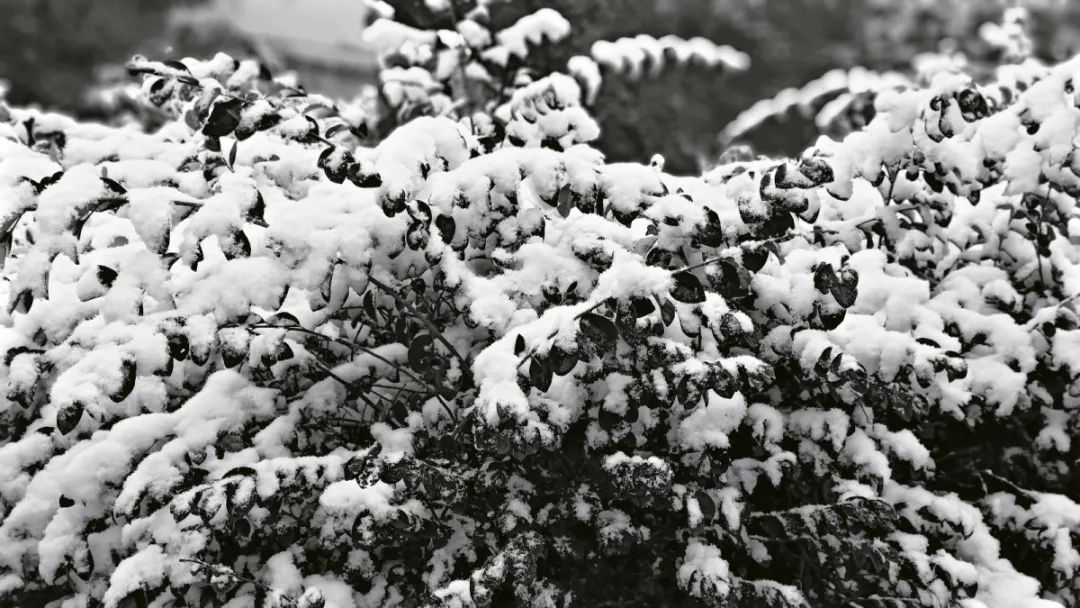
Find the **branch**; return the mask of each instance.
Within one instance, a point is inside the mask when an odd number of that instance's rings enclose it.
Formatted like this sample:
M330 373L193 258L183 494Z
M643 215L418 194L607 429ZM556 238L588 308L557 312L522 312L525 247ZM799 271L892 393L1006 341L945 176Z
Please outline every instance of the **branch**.
M599 302L594 304L585 310L577 314L573 318L574 320L578 320L585 315L590 313L604 304L607 300L602 300ZM534 358L538 351L539 345L532 348L522 360L518 364L518 369ZM558 328L547 335L545 340L550 340L556 337L558 333Z
M406 301L395 291L373 277L369 277L369 282L389 295L402 307L419 320L425 325L434 338L438 339L459 361L463 372L467 371L469 366L466 360L442 334L441 332L427 316Z

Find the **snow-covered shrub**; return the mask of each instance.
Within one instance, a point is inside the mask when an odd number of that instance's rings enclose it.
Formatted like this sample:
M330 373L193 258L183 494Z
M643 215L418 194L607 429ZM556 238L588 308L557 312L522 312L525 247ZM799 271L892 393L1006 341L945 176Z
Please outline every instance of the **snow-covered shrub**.
M875 101L878 94L887 90L929 86L939 73L964 72L976 78L993 78L1000 65L1000 61L970 60L962 51L917 53L911 58L907 73L894 71L878 72L857 66L849 69L834 69L798 87L789 87L769 98L760 100L743 111L722 129L718 139L724 148L752 135L755 130L792 123L801 119L811 119L816 133L840 139L849 133L865 126L875 115ZM996 50L1005 63L1020 64L1031 60L1035 46L1029 33L1031 13L1021 6L1005 10L1000 23L986 22L978 33L986 45Z
M723 129L720 135L721 142L726 146L738 140L767 121L789 119L790 113L812 118L818 130L825 133L833 132L842 135L863 126L873 117L874 99L879 91L897 87L909 87L913 85L911 79L900 73L892 72L881 74L859 67L848 70L835 69L797 88L793 87L782 90L773 97L761 100L745 110Z
M561 37L564 22L550 12L493 33L475 12L451 33L385 22L379 28L394 47L375 97L337 104L222 54L208 61L131 61L156 128L110 127L20 107L0 110L0 226L6 307L0 334L0 601L11 606L435 606L889 606L1040 607L1074 605L1080 592L1075 434L1080 365L1080 255L1075 245L1080 174L1072 142L1080 130L1075 87L1080 63L1004 65L992 83L945 71L924 86L878 92L873 119L839 141L823 137L799 158L732 161L694 179L668 175L659 156L651 164L609 163L589 145L598 130L582 103L584 79L512 69L519 52Z
M638 78L647 73L655 76L669 63L680 65L697 63L707 67L741 71L747 69L750 61L749 57L727 45L718 45L702 37L685 40L673 35L668 35L659 39L643 34L637 36L621 38L614 41L599 40L592 45L591 55L594 60L615 73L625 73L632 78Z

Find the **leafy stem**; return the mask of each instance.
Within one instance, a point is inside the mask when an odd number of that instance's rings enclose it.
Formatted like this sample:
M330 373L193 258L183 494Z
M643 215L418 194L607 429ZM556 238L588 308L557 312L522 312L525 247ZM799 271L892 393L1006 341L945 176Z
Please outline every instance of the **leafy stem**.
M435 339L439 340L460 363L461 367L463 373L467 372L469 366L468 362L447 339L428 316L411 304L406 301L399 293L375 278L370 277L369 282L392 297L398 304L404 310L424 324Z

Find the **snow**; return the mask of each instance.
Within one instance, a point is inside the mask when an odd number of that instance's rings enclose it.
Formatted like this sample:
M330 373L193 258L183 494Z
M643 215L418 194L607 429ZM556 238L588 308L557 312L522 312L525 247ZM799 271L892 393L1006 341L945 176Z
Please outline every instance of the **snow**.
M354 480L336 482L328 486L319 497L319 502L322 507L331 511L342 511L352 513L369 513L373 516L380 519L386 516L394 510L389 501L394 496L394 490L392 486L380 481L368 487L362 487Z
M751 62L749 56L726 45L718 45L708 39L697 37L686 40L673 35L667 35L657 39L644 33L633 37L621 38L614 41L599 40L591 46L591 57L596 63L615 73L623 73L633 80L641 78L646 67L650 68L649 75L655 78L664 68L669 56L680 66L698 62L710 68L721 67L736 72L746 70Z
M923 469L932 467L933 463L929 451L908 428L894 432L889 430L883 425L877 424L874 428L874 436L887 450L901 460L910 463L913 467Z
M523 17L513 24L495 34L496 45L484 52L485 57L504 66L509 56L524 57L528 54L528 44L536 45L561 41L570 34L571 25L558 11L548 8L543 8Z
M374 423L371 428L372 435L378 443L382 446L384 458L388 460L395 458L412 455L413 451L412 434L408 429L394 429L383 423Z
M524 141L525 147L538 147L546 139L557 140L564 150L576 144L589 142L599 137L599 125L580 105L581 93L580 85L572 77L556 73L540 79L516 90L511 97L508 108L510 121L507 127L507 135Z
M724 597L730 592L728 562L723 559L718 548L695 539L688 543L683 561L677 572L677 579L682 587L687 588L690 594L696 597L704 597L707 589L714 589L716 597Z
M754 403L747 409L747 418L755 436L760 438L769 443L778 444L784 436L784 421L782 413L768 404Z
M158 546L150 545L131 557L125 559L117 565L110 578L109 586L102 599L105 608L116 608L127 595L141 588L152 588L157 586L164 578L171 565L172 561Z
M790 413L787 422L788 426L795 432L817 441L828 440L832 445L834 450L839 451L843 446L848 435L849 417L841 410L833 409L825 411L805 408Z
M701 450L707 447L727 448L729 444L728 435L740 425L747 412L747 406L741 393L737 393L730 399L724 398L711 391L706 394L706 406L698 408L683 420L680 426L680 441L687 449Z
M891 475L891 468L886 457L880 452L872 439L861 429L855 429L848 437L845 443L843 453L847 460L864 469L871 474L883 479L889 479Z
M916 485L951 448L926 430L943 416L978 427L994 416L1022 416L1042 490L1066 472L1079 390L1050 383L1080 370L1074 294L1080 286L1080 256L1063 230L1039 253L1021 212L1033 194L1049 192L1053 221L1076 232L1074 135L1080 124L1066 85L1080 64L1017 63L978 83L954 69L964 63L941 54L922 57L913 78L856 69L836 72L752 108L724 132L732 138L785 113L817 108L816 123L830 133L858 103L873 103L877 114L866 128L819 140L799 158L727 163L698 178L666 175L662 155L647 163L605 163L592 107L606 75L644 77L671 65L746 69L746 56L702 39L636 37L598 43L559 73L516 71L499 102L459 104L459 83L492 80L509 59L570 36L570 23L548 8L492 33L484 2L449 29L431 32L392 22L387 10L365 35L388 54L376 88L354 100L271 94L245 105L244 126L278 111L283 122L239 142L235 160L221 165L236 137L224 137L220 154L180 119L221 90L243 96L259 77L258 64L225 56L183 63L208 91L161 105L161 130L83 124L59 115L15 108L12 115L66 133L63 156L22 144L25 129L0 124L0 228L14 235L3 294L32 293L33 306L0 314L0 348L29 348L0 367L0 423L16 431L0 443L0 593L64 583L67 565L97 561L91 580L61 605L101 596L111 606L141 586L197 584L180 559L220 553L213 536L243 530L299 536L265 560L242 548L235 567L269 586L271 602L343 607L393 605L412 589L388 574L379 550L389 542L411 547L434 526L447 533L421 548L428 569L400 574L450 605L469 606L520 565L509 545L562 518L586 527L604 550L671 536L687 539L674 556L677 583L693 596L721 602L738 584L797 603L810 601L781 581L735 579L727 559L775 560L762 540L732 536L736 554L694 536L715 523L735 535L774 493L788 493L792 469L812 471L830 497L887 500L911 527L886 536L915 565L925 598L946 599L945 578L978 588L968 607L1050 606L1080 568L1080 506L1064 494L1018 489L971 501ZM561 477L532 474L549 451L565 455L576 469L592 459L633 508L610 504L607 487L556 488ZM435 345L449 379L413 368L410 336L428 317L465 364ZM540 391L525 360L556 349L581 357ZM619 335L606 349L583 349L582 317L608 318ZM892 390L930 406L913 422L869 399ZM703 303L673 301L674 271L686 265L704 285ZM1001 531L1030 542L1047 581L1041 588ZM334 143L326 158L347 166L358 183L332 179L316 163L328 144L312 137L316 131ZM814 281L825 264L858 288L856 296ZM995 112L984 118L958 107L973 95L985 95ZM765 221L778 212L794 214L791 232L773 237ZM654 498L679 516L666 523L640 516ZM184 68L139 59L132 66L186 79ZM556 588L541 580L531 587L536 605L553 602ZM495 490L481 518L472 507L477 484ZM750 297L726 295L734 268ZM751 246L770 250L763 267L751 271ZM358 139L342 126L379 126L378 134ZM64 170L39 196L23 176L39 181ZM415 112L428 113L384 133L381 126ZM716 217L721 225L708 246L697 242ZM78 411L75 428L58 428L60 414ZM384 482L393 465L410 471L402 481ZM408 399L404 416L382 398ZM279 497L297 520L278 518ZM825 326L845 302L843 323Z
M599 66L592 58L580 54L569 59L567 63L567 72L579 81L583 88L583 100L586 105L593 106L602 83L602 77Z

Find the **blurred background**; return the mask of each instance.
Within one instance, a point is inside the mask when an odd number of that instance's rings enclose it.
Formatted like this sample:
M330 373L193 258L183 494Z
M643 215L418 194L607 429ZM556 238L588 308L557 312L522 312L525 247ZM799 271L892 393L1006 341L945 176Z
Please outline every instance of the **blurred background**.
M508 24L521 15L549 5L563 13L575 27L572 39L555 52L554 62L588 50L594 41L636 34L702 36L748 53L753 65L745 73L722 73L695 67L668 70L657 78L633 82L607 78L596 108L604 133L599 145L612 160L642 160L659 151L672 171L691 172L719 153L717 135L726 124L756 101L817 78L831 68L861 66L876 70L907 69L920 53L958 50L976 61L995 52L976 33L982 24L999 20L1004 8L1018 3L1014 0L515 0L503 3L493 17ZM124 78L122 64L136 52L157 59L208 57L221 50L237 57L255 56L274 68L295 70L308 90L347 98L376 76L377 59L360 41L360 33L371 16L361 0L0 0L0 79L7 82L6 101L15 104L37 104L94 119L97 110L84 93L95 85ZM1031 13L1037 56L1048 61L1068 57L1080 50L1080 3L1063 0L1021 0ZM795 153L813 141L814 122L794 117L755 131L749 141L756 151L768 154ZM405 19L421 0L390 0Z

